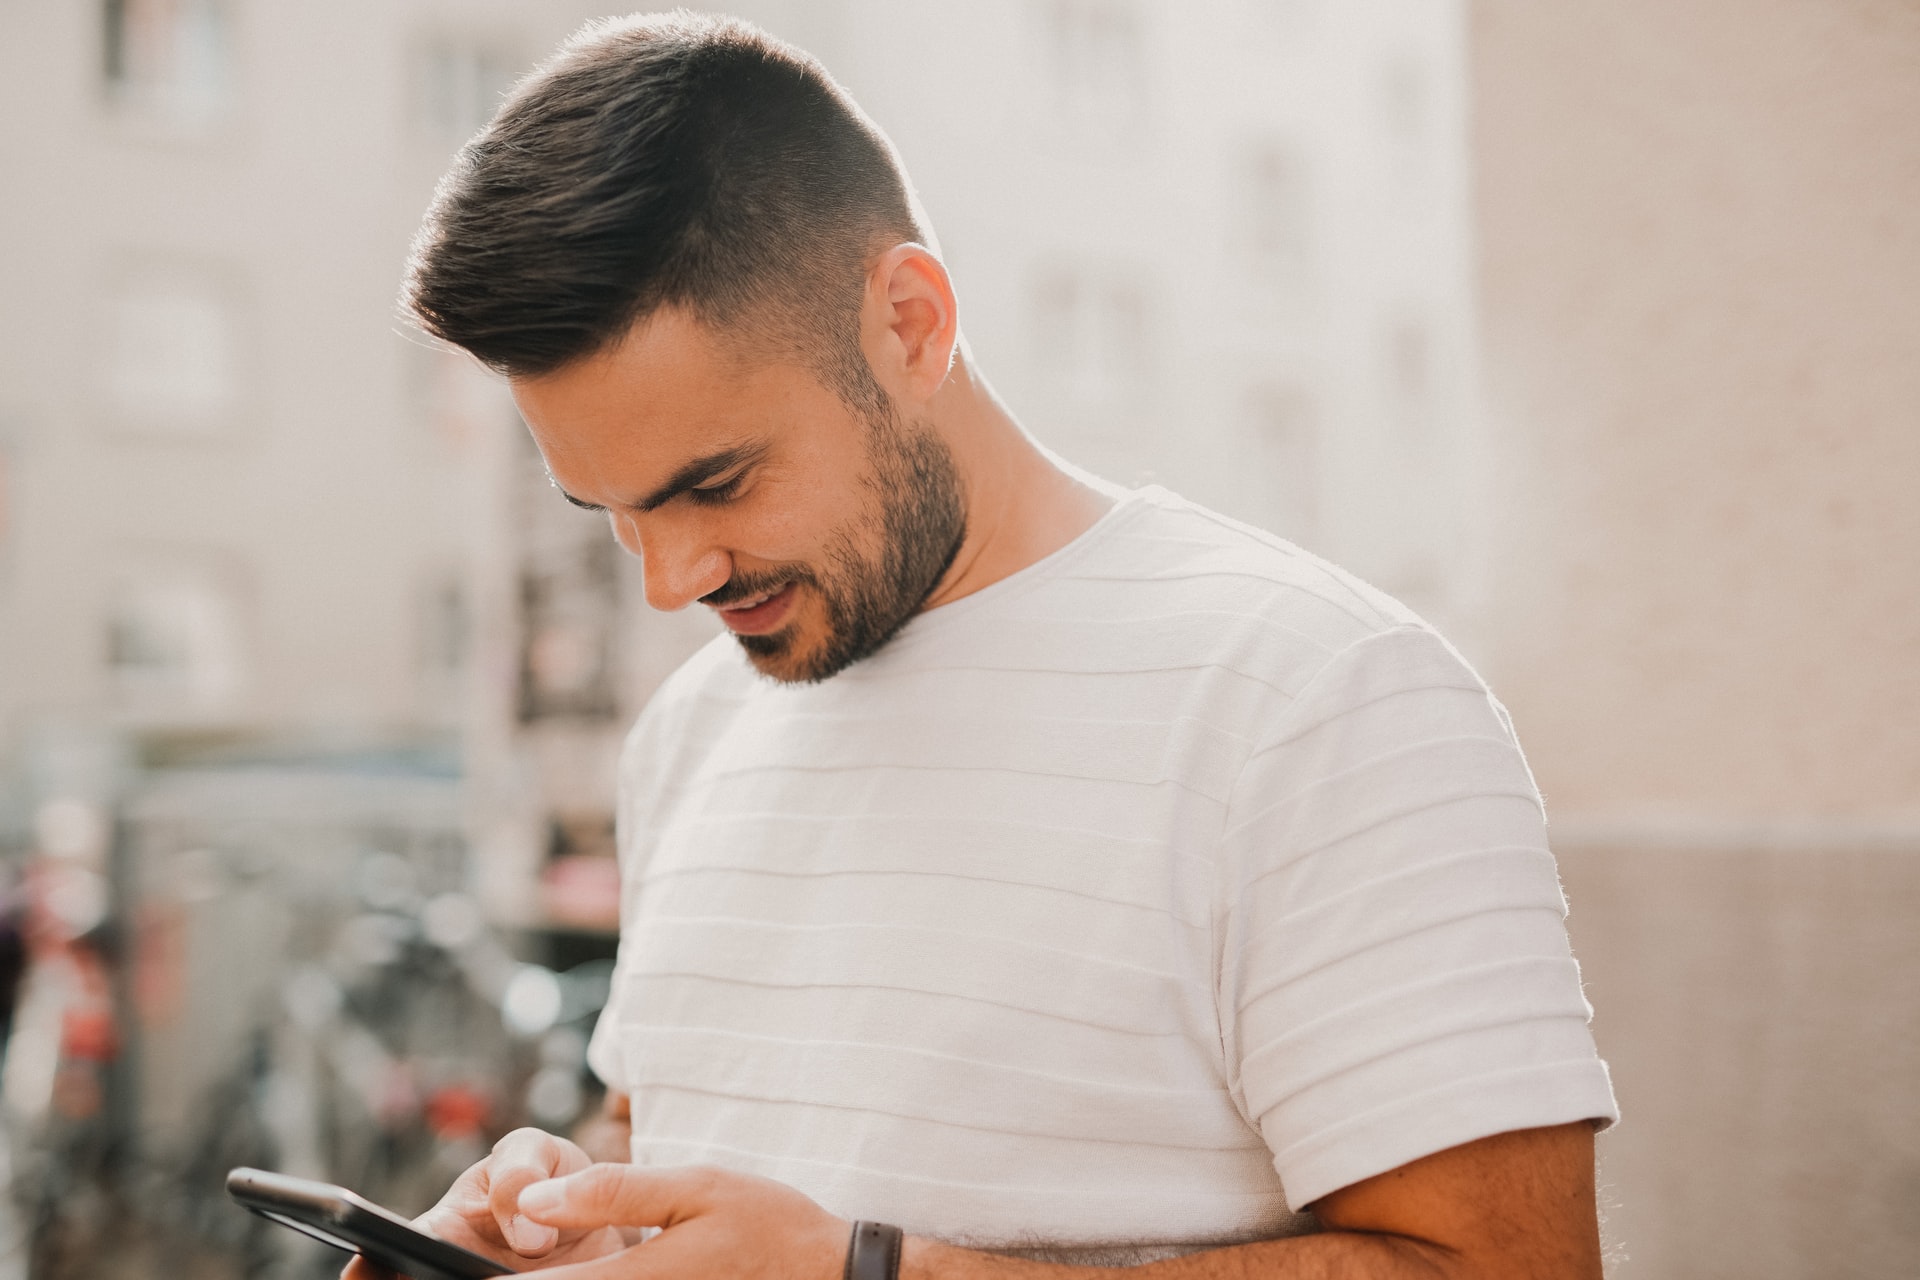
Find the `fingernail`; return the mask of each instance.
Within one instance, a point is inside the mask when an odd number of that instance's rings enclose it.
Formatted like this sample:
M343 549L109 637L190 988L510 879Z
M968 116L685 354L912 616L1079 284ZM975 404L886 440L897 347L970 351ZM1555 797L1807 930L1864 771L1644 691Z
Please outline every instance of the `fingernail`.
M550 1179L530 1185L523 1190L518 1199L518 1205L524 1211L537 1214L550 1211L559 1207L564 1197L564 1192L559 1179Z
M514 1247L521 1251L537 1250L552 1244L558 1235L554 1228L536 1223L521 1215L515 1215L510 1224L510 1233Z

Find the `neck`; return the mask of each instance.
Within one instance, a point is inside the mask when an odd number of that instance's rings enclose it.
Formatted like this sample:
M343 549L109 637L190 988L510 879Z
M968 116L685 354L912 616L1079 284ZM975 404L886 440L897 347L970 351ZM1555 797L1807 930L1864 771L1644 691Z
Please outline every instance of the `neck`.
M958 554L924 607L933 608L970 595L1052 554L1085 532L1112 506L1112 496L1038 444L1004 407L964 354L957 354L953 371L931 404L933 423L953 453L967 496L967 532Z

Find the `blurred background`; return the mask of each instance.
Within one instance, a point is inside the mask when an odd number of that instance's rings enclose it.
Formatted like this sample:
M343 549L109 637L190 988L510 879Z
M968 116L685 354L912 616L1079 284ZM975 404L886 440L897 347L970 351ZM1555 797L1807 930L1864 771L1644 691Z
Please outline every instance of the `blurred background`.
M733 9L821 56L897 142L940 234L978 361L1039 438L1116 481L1156 481L1297 540L1406 599L1447 630L1509 706L1545 793L1599 1038L1627 1117L1600 1145L1610 1270L1615 1277L1888 1277L1920 1274L1920 510L1920 9L1909 0L985 0L966 6L874 0L744 0ZM408 333L393 304L406 244L440 171L514 80L596 9L576 0L5 0L0 5L0 1017L6 1027L0 1276L324 1276L334 1260L228 1206L219 1177L240 1162L330 1178L412 1213L505 1127L577 1125L598 1102L581 1056L613 954L612 769L616 740L658 679L710 633L700 617L651 614L603 525L553 494L499 385Z

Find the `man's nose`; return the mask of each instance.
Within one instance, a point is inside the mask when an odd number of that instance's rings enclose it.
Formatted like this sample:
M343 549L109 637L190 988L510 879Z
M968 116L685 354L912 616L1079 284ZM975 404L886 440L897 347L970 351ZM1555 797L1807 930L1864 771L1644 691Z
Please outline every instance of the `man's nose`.
M633 517L617 512L613 516L614 534L625 550L641 558L644 590L649 606L660 611L677 611L724 585L731 575L731 556L693 530L679 530L662 527L649 528L644 539Z

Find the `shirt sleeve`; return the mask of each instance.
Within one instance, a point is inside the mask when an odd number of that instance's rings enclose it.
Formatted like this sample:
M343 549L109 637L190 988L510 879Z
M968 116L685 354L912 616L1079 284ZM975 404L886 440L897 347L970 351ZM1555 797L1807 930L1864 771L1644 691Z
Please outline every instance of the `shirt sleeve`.
M625 737L618 762L615 831L620 874L620 941L607 1001L596 1021L587 1049L587 1065L611 1092L630 1093L632 1088L620 1036L621 1011L627 1004L626 986L627 926L632 917L649 844L645 824L650 813L660 802L662 762L673 759L668 743L673 726L663 726L662 721L669 719L667 699L657 697L643 712Z
M609 1091L615 1093L630 1093L631 1089L617 1032L617 1019L613 1014L614 1003L611 999L596 1021L587 1049L587 1065ZM619 984L616 975L615 990Z
M1218 998L1230 1087L1269 1147L1292 1208L1428 1154L1496 1133L1588 1119L1609 1123L1619 1114L1588 1027L1590 1014L1564 927L1566 906L1548 845L1541 800L1503 712L1465 662L1430 629L1408 626L1368 636L1329 660L1249 757L1229 804L1220 866Z

